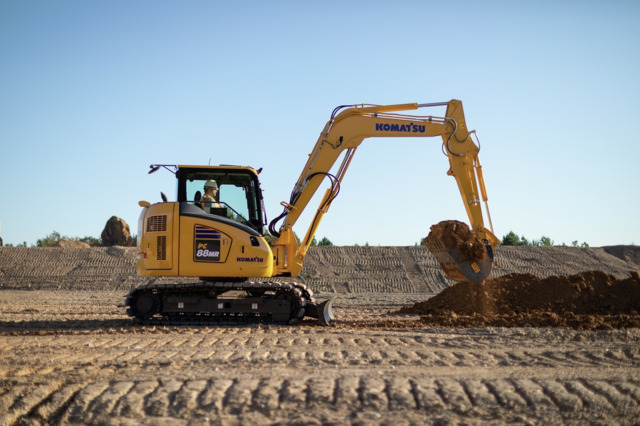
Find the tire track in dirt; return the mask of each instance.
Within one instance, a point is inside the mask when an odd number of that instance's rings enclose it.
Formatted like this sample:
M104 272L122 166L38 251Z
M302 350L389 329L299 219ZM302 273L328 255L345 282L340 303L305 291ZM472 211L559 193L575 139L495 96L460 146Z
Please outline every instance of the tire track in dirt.
M255 413L267 417L295 411L297 407L321 411L340 411L352 416L354 412L391 412L405 410L487 416L502 410L533 417L546 410L546 416L578 415L582 409L616 418L621 414L638 414L640 391L636 374L640 365L640 354L637 345L614 344L591 348L549 349L521 349L467 350L423 347L422 339L396 336L277 337L276 350L259 346L272 345L271 339L260 336L253 338L228 336L226 345L211 347L202 336L181 337L172 342L156 341L153 334L146 339L124 335L106 335L78 348L65 344L63 339L43 338L48 346L36 341L29 347L16 343L17 353L0 362L0 414L0 422L5 425L33 418L43 422L77 422L81 419L98 423L114 415L129 418L203 418L216 413L223 415L240 415ZM219 366L222 371L240 371L248 365L258 369L252 378L220 379L206 375L216 374L211 365ZM528 368L535 368L537 376L554 377L569 372L566 379L492 378L496 374L527 374ZM44 361L53 363L54 367L21 356L37 347L57 355ZM441 377L414 377L414 367L426 367ZM139 375L140 379L100 380L100 374L115 376ZM288 371L308 371L307 378L288 377ZM274 366L280 373L265 376L262 366ZM574 371L592 371L587 377L574 377ZM141 344L145 351L134 351L141 356L131 356L131 349ZM615 369L616 377L609 379L608 369ZM186 372L190 378L179 378L181 370ZM83 377L94 377L95 382L85 382ZM79 342L78 336L69 336L71 342ZM334 348L322 347L327 344L340 345ZM312 373L323 368L324 374ZM208 348L203 354L199 346Z
M105 367L122 368L131 367L148 368L166 365L189 365L205 367L210 364L231 367L241 364L247 364L257 366L271 363L280 367L331 365L342 366L447 367L476 367L561 368L565 367L608 368L640 368L640 347L633 344L607 344L603 346L557 348L496 348L489 350L481 348L464 349L435 347L421 344L419 339L392 339L384 337L313 339L278 339L275 345L260 337L253 339L234 339L211 346L204 337L172 339L131 339L126 336L108 335L84 343L66 344L63 339L34 341L21 337L5 338L9 342L15 339L14 349L0 361L0 379L25 377L30 375L45 376L88 366L100 365ZM35 353L44 346L49 353L44 357L24 358L26 354ZM331 347L325 344L332 341Z
M337 412L346 417L359 413L392 413L407 410L417 413L469 416L492 416L505 411L531 418L550 417L576 419L582 410L599 413L609 419L638 413L640 390L636 374L640 365L640 349L633 334L626 343L625 332L602 333L608 340L585 345L583 339L598 337L597 333L565 332L551 335L544 331L523 333L513 330L497 332L450 332L446 335L403 334L389 335L375 330L354 334L336 331L319 334L286 328L269 330L236 328L192 330L198 334L120 334L52 336L6 336L1 341L4 348L14 348L0 362L0 414L0 425L36 419L43 423L77 422L81 419L98 423L114 415L132 419L143 418L203 419L213 415L235 416L254 415L270 418L303 409L322 413ZM247 374L247 365L253 377L218 378L224 371ZM523 348L517 344L528 335L530 339ZM564 341L563 345L553 350L553 341ZM535 378L529 379L530 369L536 369ZM298 378L299 371L306 371L307 377ZM110 377L132 377L116 381Z
M274 379L270 377L255 378L182 380L104 381L82 385L74 384L63 386L59 383L43 384L31 390L28 398L19 396L26 389L20 388L10 393L15 397L9 406L6 395L2 396L3 407L8 409L0 419L6 424L31 420L50 421L54 420L64 423L95 423L116 416L122 419L161 418L203 419L210 416L241 415L257 413L268 418L277 413L310 412L329 411L346 416L356 412L371 411L380 413L409 411L428 412L431 416L452 412L462 416L489 416L493 413L506 410L515 415L575 418L579 416L608 415L608 418L631 419L640 414L640 405L637 398L640 388L635 381L572 379L503 379L411 378L395 376L375 376L361 372L337 378L317 376L298 379Z

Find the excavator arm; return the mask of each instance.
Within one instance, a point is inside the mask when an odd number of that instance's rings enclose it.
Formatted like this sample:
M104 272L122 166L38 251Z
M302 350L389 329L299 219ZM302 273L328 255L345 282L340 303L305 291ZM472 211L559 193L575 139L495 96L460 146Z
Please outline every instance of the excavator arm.
M455 177L474 235L486 242L489 251L500 241L486 228L481 204L481 199L485 204L490 229L491 225L487 203L487 196L478 154L479 148L473 141L467 128L461 101L453 100L448 102L425 104L416 103L384 106L360 105L345 106L336 108L320 135L293 189L289 202L283 202L284 212L271 222L269 229L275 239L273 244L276 260L275 270L277 275L296 276L300 273L305 256L322 218L338 194L341 182L358 147L368 137L442 137L444 150L450 162L448 174ZM306 233L299 246L293 231L294 226L325 178L329 179L331 184L325 193ZM446 117L405 115L399 112L447 105ZM447 253L434 253L439 250L429 247L452 278L461 280L458 267L450 274L451 260ZM330 172L342 154L342 161L335 175ZM461 275L473 281L475 273L466 274L463 270ZM282 225L276 230L276 224L283 219ZM465 260L455 259L454 263L463 263ZM482 275L488 275L485 265Z

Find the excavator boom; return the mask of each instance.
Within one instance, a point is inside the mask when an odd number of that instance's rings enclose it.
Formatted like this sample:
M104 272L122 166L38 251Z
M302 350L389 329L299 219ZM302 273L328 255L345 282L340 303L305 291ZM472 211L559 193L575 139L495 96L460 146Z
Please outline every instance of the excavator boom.
M487 196L478 154L479 148L473 141L467 128L461 101L456 100L445 102L420 104L416 103L383 106L371 105L356 105L336 108L321 133L293 189L289 202L283 202L284 212L270 224L270 232L277 237L274 245L278 261L275 266L277 274L295 276L300 273L306 253L322 218L337 195L342 180L358 146L368 137L441 137L450 167L447 173L455 178L471 225L473 234L485 242L486 247L482 262L473 262L441 240L427 245L436 256L449 276L455 280L481 281L491 272L492 248L500 242L492 233L487 203ZM329 179L331 184L325 194L299 247L293 232L293 227L325 178ZM445 117L409 115L399 113L416 109L447 106ZM341 154L343 158L336 175L330 173ZM481 202L485 203L489 229L486 227ZM276 223L281 220L283 225L276 229ZM475 272L479 268L483 273Z

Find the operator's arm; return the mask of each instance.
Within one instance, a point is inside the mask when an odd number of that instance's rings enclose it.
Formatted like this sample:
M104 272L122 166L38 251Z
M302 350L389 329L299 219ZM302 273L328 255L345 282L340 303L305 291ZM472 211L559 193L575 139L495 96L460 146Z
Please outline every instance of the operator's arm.
M208 194L204 194L201 199L201 203L202 207L205 212L210 213L212 205L214 201L213 197L212 197Z

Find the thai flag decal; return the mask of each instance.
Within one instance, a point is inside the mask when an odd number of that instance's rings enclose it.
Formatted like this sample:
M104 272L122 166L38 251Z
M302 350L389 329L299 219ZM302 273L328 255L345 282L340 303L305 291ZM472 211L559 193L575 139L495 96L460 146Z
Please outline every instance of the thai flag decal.
M194 232L194 261L215 262L220 262L220 249L221 233L215 229L200 225L195 225Z
M220 240L221 236L220 232L212 228L200 225L195 225L195 239L203 239L216 240L214 239Z

